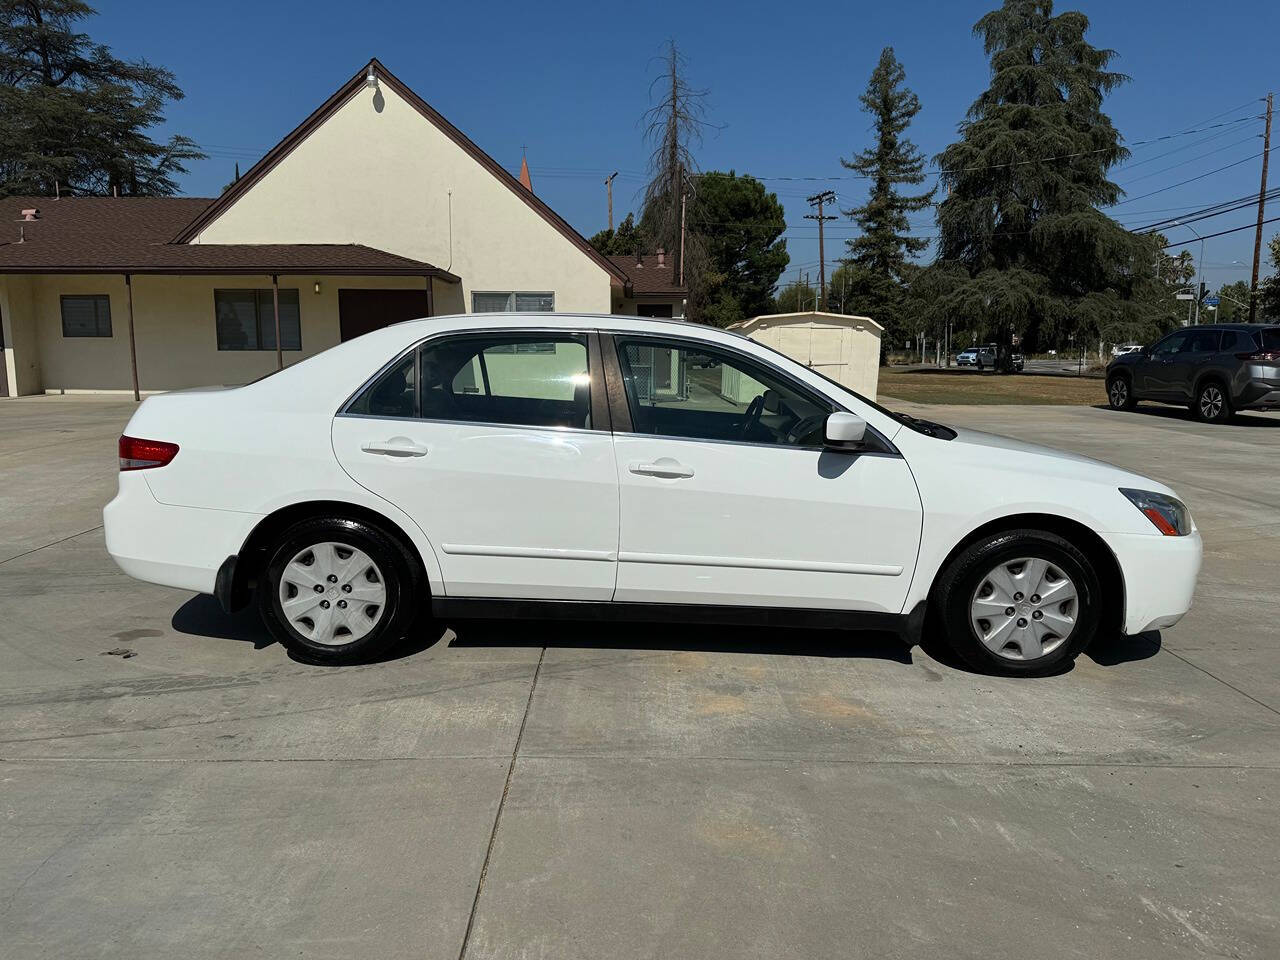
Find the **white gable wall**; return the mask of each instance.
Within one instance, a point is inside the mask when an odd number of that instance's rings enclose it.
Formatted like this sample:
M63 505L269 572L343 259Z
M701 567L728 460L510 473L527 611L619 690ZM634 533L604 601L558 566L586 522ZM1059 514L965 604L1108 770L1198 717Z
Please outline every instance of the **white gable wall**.
M433 264L461 277L462 285L435 282L435 313L470 312L472 291L554 292L556 310L608 313L611 305L610 275L384 82L375 90L363 87L193 240L202 243L358 243ZM452 242L450 238L450 191L452 211Z

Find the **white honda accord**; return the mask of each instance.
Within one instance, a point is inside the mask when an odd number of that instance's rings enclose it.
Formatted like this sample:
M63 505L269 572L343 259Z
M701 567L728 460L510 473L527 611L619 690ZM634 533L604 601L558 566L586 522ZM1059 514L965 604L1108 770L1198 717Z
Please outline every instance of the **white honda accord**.
M290 650L311 660L340 663L367 660L404 635L423 617L539 617L744 623L897 630L911 641L935 629L976 669L1014 674L1048 673L1077 656L1100 631L1133 633L1171 626L1189 609L1203 549L1186 507L1161 483L1083 457L895 414L753 340L696 324L625 317L488 314L425 319L379 329L244 387L171 393L146 399L120 439L119 492L104 512L107 548L123 571L139 579L214 595L229 612L255 601L269 630Z

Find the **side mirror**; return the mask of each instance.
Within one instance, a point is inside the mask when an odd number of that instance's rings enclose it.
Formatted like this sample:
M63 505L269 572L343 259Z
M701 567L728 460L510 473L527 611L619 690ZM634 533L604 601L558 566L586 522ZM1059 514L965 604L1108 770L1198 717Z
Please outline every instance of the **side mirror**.
M862 446L866 428L866 421L856 415L845 412L834 412L827 417L825 427L825 446L831 449L844 450L856 450Z

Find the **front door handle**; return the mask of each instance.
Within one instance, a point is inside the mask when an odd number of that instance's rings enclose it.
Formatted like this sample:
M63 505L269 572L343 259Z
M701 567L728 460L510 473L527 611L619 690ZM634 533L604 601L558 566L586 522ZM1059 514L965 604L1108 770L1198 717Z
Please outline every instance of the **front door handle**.
M629 465L629 471L634 474L652 476L663 478L690 478L694 476L693 469L680 463L672 458L663 457L653 462L634 462Z
M428 448L404 437L394 437L385 441L370 441L362 444L361 448L365 453L395 457L422 457L428 453Z

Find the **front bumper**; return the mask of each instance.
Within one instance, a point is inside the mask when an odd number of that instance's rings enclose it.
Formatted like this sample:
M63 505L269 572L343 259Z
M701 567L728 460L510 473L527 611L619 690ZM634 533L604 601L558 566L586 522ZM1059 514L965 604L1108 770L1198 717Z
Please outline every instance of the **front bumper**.
M1203 547L1199 531L1194 531L1186 537L1168 537L1155 534L1115 534L1107 538L1120 564L1125 583L1125 610L1123 632L1129 635L1174 626L1190 608L1202 559Z
M213 594L219 568L229 555L236 554L261 517L254 514L163 504L155 499L142 471L121 473L117 496L103 509L104 528L107 550L121 570L133 578L147 582L209 594Z

